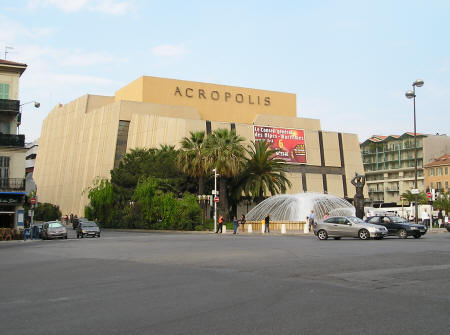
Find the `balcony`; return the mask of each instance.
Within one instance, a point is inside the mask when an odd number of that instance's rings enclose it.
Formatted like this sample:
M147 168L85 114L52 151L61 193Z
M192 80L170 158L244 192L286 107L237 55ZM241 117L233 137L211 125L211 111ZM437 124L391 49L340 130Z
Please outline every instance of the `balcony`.
M6 134L0 133L0 147L19 147L24 148L25 144L25 135Z
M5 113L13 115L16 115L18 112L19 114L20 106L20 102L19 100L1 99L0 100L0 113Z
M0 192L16 192L25 191L25 179L19 178L0 178Z

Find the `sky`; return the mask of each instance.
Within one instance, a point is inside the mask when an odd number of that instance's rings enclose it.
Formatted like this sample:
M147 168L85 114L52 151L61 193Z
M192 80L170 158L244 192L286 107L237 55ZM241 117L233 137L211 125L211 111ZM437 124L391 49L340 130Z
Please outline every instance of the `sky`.
M67 103L84 94L114 95L115 91L143 75L171 78L294 93L297 97L297 116L320 119L323 130L356 133L361 142L373 135L401 134L413 130L413 102L405 98L405 93L416 79L424 79L425 85L416 91L417 131L421 133L450 133L450 1L383 1L325 1L233 1L68 0L0 0L0 58L4 58L5 46L14 47L7 52L6 59L29 64L20 81L20 103L36 100L42 104L38 110L31 104L24 105L20 133L25 134L27 143L39 138L43 120L56 104Z

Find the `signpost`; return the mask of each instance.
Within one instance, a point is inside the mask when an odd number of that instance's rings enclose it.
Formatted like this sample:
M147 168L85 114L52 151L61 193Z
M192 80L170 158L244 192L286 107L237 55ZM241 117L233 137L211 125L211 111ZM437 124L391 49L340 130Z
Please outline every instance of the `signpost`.
M214 198L214 202L217 203L219 202L219 197L217 196L215 197Z
M33 196L30 200L31 204L34 205L36 204L36 198L34 197Z
M431 199L431 192L427 192L427 198L430 199Z

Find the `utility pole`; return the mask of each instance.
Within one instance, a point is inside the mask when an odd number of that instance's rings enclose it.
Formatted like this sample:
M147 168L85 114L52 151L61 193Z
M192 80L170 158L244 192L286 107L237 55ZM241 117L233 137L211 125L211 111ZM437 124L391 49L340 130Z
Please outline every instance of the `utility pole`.
M217 178L218 176L216 168L213 169L214 175L214 189L213 193L214 197L217 197ZM214 232L218 231L217 230L217 203L218 202L214 201Z

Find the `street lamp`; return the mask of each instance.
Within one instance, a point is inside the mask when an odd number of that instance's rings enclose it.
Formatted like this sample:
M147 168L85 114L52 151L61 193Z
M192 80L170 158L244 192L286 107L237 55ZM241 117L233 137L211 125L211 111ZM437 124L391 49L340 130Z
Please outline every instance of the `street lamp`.
M19 127L21 123L21 119L22 111L23 106L32 103L34 103L34 107L37 108L41 107L40 106L40 103L36 101L30 101L19 105L20 110L17 119L17 132L19 132Z
M216 197L218 196L217 187L217 176L218 178L219 174L217 174L217 171L215 167L212 171L214 172L214 189L213 193L214 197ZM217 230L217 203L214 198L214 232L218 231Z
M421 87L424 85L424 81L420 79L418 79L411 85L413 86L413 90L408 90L405 94L405 96L409 99L413 99L414 119L414 146L415 168L415 189L417 190L418 186L417 177L418 172L417 171L417 143L416 122L416 113L415 100L416 96L415 89L417 87ZM418 195L416 190L415 199L415 224L418 224Z

